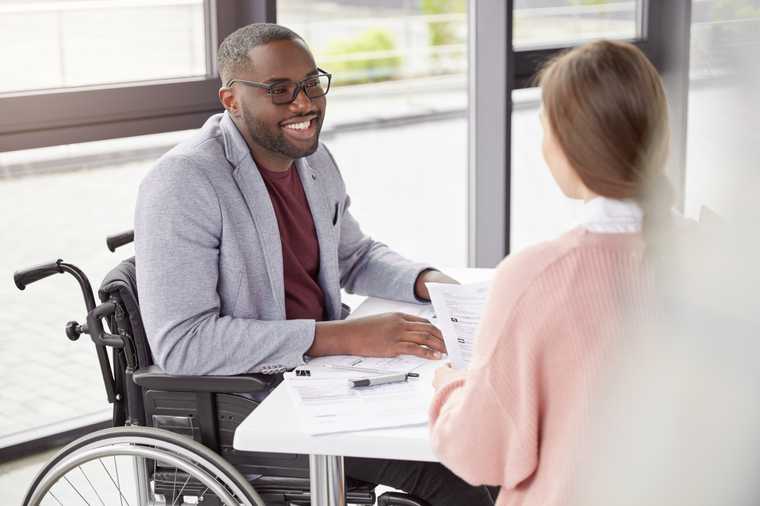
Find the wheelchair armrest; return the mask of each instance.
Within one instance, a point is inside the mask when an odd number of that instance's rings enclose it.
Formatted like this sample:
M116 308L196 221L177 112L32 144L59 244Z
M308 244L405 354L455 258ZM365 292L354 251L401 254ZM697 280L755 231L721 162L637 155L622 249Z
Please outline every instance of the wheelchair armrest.
M263 379L261 375L213 376L170 375L157 366L153 365L137 370L133 375L133 381L141 387L168 391L183 392L243 393L250 393L272 388L273 384L277 378L272 376L271 383Z

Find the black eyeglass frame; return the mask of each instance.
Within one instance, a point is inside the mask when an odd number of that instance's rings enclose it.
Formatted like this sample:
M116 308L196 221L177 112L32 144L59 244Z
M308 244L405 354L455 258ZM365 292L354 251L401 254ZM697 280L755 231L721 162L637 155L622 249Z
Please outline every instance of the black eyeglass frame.
M317 68L318 73L308 77L300 81L280 81L268 84L264 83L239 79L231 79L226 83L226 87L231 87L233 84L238 83L253 87L259 88L267 90L267 95L270 96L275 105L287 105L295 101L299 93L303 90L307 97L311 99L319 98L326 95L330 90L332 74L327 72L320 68ZM277 86L280 86L287 83L295 83L296 86L290 100L283 102L275 102L275 95L272 94L272 89ZM328 80L327 86L322 94L314 96L310 96L304 84L313 79L322 77L326 76Z

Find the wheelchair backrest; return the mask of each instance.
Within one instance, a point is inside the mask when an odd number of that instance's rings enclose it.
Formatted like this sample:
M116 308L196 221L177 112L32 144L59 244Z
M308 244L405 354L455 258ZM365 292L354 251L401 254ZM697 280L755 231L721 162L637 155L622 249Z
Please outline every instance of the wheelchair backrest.
M151 352L140 314L136 280L136 269L135 258L132 257L121 262L108 273L101 284L98 293L101 302L112 301L122 306L123 311L127 314L122 322L117 321L115 316L111 317L108 322L112 333L127 332L133 339L138 362L138 369L153 365ZM127 328L117 328L120 324Z
M121 335L132 342L134 348L137 370L153 365L152 355L144 328L139 308L139 301L136 282L136 273L135 258L132 257L121 262L106 275L98 291L98 296L101 302L111 301L119 307L115 313L107 317L108 327L112 333ZM143 399L139 396L129 396L130 386L126 374L126 361L123 349L114 349L113 354L113 375L116 393L119 394L114 402L113 415L113 426L120 426L126 423L129 403L133 403L135 408L133 412L140 418L139 423L144 425L143 414Z

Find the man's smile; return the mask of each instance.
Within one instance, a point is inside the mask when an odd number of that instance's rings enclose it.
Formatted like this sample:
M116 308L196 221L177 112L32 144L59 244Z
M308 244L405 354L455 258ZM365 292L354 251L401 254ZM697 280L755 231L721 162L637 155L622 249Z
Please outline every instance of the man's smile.
M308 115L291 118L279 124L287 136L296 140L310 140L316 135L319 115L314 113Z

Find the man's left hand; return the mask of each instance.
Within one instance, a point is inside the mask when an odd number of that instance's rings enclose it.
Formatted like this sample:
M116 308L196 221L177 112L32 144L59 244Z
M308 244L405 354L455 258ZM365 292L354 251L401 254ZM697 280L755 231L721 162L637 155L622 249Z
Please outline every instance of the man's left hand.
M417 278L414 289L416 297L429 302L430 299L429 293L425 283L429 282L459 284L458 281L443 273L437 270L430 269L422 272Z

